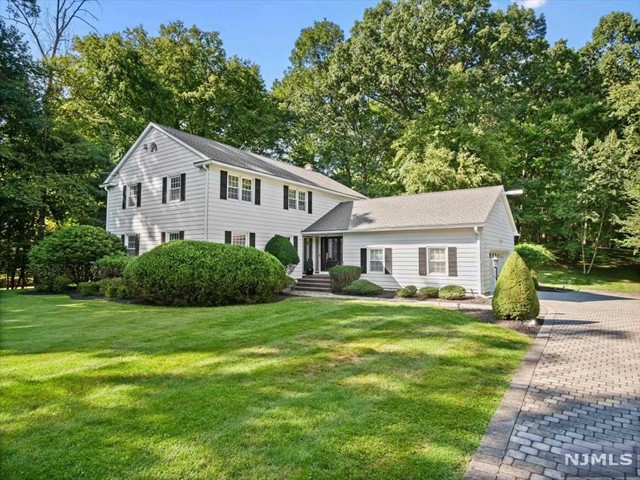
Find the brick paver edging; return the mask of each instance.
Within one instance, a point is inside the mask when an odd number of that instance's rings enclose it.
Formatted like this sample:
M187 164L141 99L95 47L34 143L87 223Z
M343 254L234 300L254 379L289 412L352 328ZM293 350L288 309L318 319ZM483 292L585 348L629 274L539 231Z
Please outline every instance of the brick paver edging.
M548 341L554 324L556 311L550 308L546 308L544 323L539 331L535 341L525 356L516 373L501 403L488 426L480 445L473 457L466 471L464 480L474 480L495 479L499 469L507 452L509 442L520 411L524 401L536 368Z

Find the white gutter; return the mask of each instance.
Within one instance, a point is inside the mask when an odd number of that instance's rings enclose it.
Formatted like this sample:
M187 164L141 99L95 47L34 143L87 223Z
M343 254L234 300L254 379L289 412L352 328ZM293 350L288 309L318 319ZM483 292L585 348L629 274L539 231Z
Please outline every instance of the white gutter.
M210 173L208 166L205 166L206 171L205 176L205 207L204 230L204 240L208 242L208 229L209 205L210 201L209 196L209 183L210 177L209 173Z
M475 234L476 232L477 242L478 253L479 265L479 272L478 276L479 284L478 283L479 289L478 293L481 295L483 294L482 284L483 276L483 260L481 240L481 233L479 227L475 225L474 230Z
M465 228L472 228L476 229L484 226L484 224L471 223L473 224L460 224L438 225L407 226L398 226L386 228L372 229L344 230L313 231L302 231L301 234L311 235L334 234L339 233L343 234L348 233L361 233L384 232L393 232L409 230L411 231L416 230L433 230Z
M368 197L360 197L340 192L316 185L312 185L292 180L286 179L276 175L271 174L236 166L210 159L206 159L198 162L194 162L194 166L199 167L206 165L211 164L242 172L249 173L254 176L259 176L272 178L284 183L300 186L308 189L311 188L350 198L357 200L364 200Z

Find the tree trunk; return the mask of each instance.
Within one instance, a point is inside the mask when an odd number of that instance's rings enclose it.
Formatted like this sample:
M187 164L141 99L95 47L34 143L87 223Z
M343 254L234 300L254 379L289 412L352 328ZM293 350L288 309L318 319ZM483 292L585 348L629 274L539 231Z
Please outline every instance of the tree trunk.
M603 228L604 220L604 216L606 212L606 210L602 214L598 232L594 241L594 249L590 264L586 273L588 275L590 272L594 264L598 248L600 236Z

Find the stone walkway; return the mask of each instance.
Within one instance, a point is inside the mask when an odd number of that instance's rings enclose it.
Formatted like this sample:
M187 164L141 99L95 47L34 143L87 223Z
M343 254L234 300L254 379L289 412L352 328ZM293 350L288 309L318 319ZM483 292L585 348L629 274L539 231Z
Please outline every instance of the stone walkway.
M640 479L640 299L583 292L552 293L541 292L540 296L547 313L547 320L532 348L525 358L466 473L464 479L519 480L597 478Z

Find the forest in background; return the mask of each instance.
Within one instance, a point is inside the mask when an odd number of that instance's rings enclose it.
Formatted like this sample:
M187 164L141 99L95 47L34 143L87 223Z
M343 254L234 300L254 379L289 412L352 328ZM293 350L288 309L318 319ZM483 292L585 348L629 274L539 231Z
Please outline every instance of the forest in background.
M640 248L640 22L629 13L615 12L601 18L588 43L580 49L570 48L564 41L548 44L544 16L515 4L492 10L489 0L384 0L368 10L347 34L325 18L302 30L292 49L289 69L270 89L264 84L258 65L225 52L220 35L174 21L152 34L140 26L105 35L91 34L64 42L74 22L96 22L89 0L62 0L46 8L35 0L9 0L0 19L0 269L14 286L27 279L27 251L50 230L74 223L104 225L105 192L98 186L149 122L156 122L300 165L311 164L314 168L371 197L504 184L507 189L524 189L524 195L509 198L523 241L545 244L568 262L581 262L587 272L603 247Z

